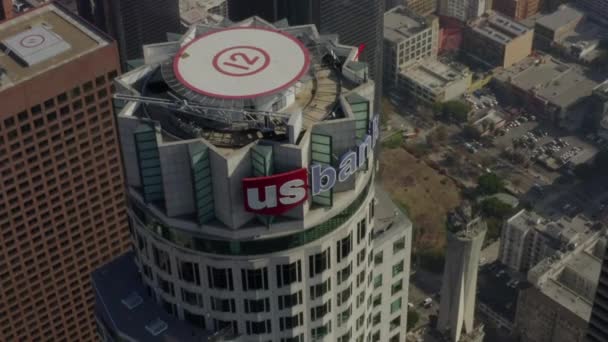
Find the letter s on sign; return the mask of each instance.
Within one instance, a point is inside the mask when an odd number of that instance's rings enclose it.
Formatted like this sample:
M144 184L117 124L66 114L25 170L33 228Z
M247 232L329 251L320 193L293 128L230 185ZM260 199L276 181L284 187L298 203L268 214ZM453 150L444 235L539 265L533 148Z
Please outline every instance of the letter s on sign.
M308 196L308 172L306 168L303 168L288 172L264 177L246 178L242 180L244 199L244 206L246 211L255 213L261 215L277 216L301 204L307 200Z
M288 205L300 202L300 201L306 197L306 188L304 187L305 183L303 180L297 179L285 183L280 187L279 196L280 196L279 200L281 204Z

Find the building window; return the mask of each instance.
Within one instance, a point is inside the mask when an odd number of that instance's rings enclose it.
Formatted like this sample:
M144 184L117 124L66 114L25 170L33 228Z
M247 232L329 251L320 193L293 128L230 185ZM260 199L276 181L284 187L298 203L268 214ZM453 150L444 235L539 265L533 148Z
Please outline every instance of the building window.
M159 287L163 292L172 296L174 296L175 295L173 283L162 278L163 277L157 276L157 283Z
M405 248L405 237L402 237L402 238L398 240L393 243L393 252L394 254L397 253Z
M375 255L374 258L374 265L381 265L383 261L383 252L381 251Z
M202 329L206 329L205 324L205 320L204 316L189 312L188 310L184 310L184 317L186 321L197 327Z
M331 278L329 278L324 282L310 287L311 300L313 300L320 297L326 293L327 292L331 290Z
M236 312L235 307L235 299L225 299L213 297L211 297L211 306L212 310L220 312L232 312L232 313Z
M366 234L366 220L364 219L357 224L357 244L361 243L360 242L365 240Z
M390 308L390 312L391 314L395 313L395 312L400 310L402 306L402 301L401 297L391 303Z
M214 331L218 331L223 330L221 331L229 332L232 334L237 335L238 333L238 328L237 321L225 321L214 319Z
M309 256L309 264L310 278L324 271L330 267L330 248L329 248L323 252L313 255Z
M373 284L374 290L382 285L382 274L379 274L373 278Z
M373 307L377 307L377 306L381 305L382 301L382 293L375 295L372 300L372 305Z
M404 280L400 279L391 286L391 295L394 295L398 293L402 290L403 282L403 281Z
M180 279L186 282L195 284L200 286L200 273L199 268L197 263L182 261L180 262L178 262L178 267L179 275Z
M159 249L155 246L153 246L153 256L155 264L157 267L168 274L171 274L171 265L168 253L164 251Z
M352 293L352 283L350 286L337 294L337 305L339 306L346 302L350 297Z
M292 337L285 338L281 338L280 342L304 342L304 334L300 334L300 335Z
M301 281L301 261L297 261L289 264L276 265L277 274L277 287L281 288L280 287Z
M401 273L404 269L404 262L402 261L398 262L400 263L395 264L392 268L392 275L395 276Z
M373 316L372 321L372 326L375 326L381 322L381 313L379 312Z
M245 313L251 313L270 312L270 303L269 298L264 298L262 299L256 299L258 300L250 299L245 299L244 301Z
M347 323L352 313L352 307L350 304L347 309L342 312L338 314L338 318L337 321L338 327L342 326L342 324Z
M331 299L328 300L328 301L318 306L311 308L311 320L314 321L323 317L328 313L331 312Z
M337 242L337 247L336 251L337 257L337 262L339 262L344 258L345 258L349 255L352 250L352 234L349 234L348 236L342 239Z
M352 263L348 263L350 264L344 268L337 273L337 280L338 285L342 284L342 282L347 281L350 276L352 272Z
M328 334L331 333L331 321L330 321L326 323L328 324L312 329L311 330L311 334L314 342L315 341L320 340Z
M232 270L229 268L223 269L225 268L216 268L208 266L207 265L209 287L217 289L234 290L233 285Z
M263 320L265 321L258 322L252 321L248 321L246 322L246 326L247 334L250 335L257 335L271 333L271 321L269 320Z
M279 296L279 308L280 310L290 308L296 305L298 305L302 304L302 291L299 291L293 294Z
M282 331L286 330L290 330L299 326L303 324L303 313L300 312L300 313L293 316L287 317L281 317L279 320L280 326L280 330Z
M190 305L199 307L203 307L203 299L201 294L189 291L185 289L181 289L182 300L186 303L190 304Z
M257 290L268 289L268 279L267 268L266 267L259 269L241 269L243 291L253 290Z

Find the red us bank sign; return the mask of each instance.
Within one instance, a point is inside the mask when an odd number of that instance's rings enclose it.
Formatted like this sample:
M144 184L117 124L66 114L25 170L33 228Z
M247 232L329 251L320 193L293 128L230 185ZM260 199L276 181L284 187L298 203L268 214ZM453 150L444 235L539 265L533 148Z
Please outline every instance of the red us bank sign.
M308 173L306 167L292 171L265 177L247 178L243 179L242 183L245 199L245 209L250 212L255 212L255 214L277 216L301 204L307 200L308 196Z

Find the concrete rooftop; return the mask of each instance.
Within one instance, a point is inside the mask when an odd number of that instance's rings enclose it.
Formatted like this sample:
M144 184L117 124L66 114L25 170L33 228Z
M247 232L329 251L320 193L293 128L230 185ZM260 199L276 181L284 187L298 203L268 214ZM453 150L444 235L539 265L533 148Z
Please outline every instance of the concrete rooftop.
M0 51L0 67L4 76L0 74L0 90L30 79L47 71L109 44L109 40L87 24L61 9L53 4L49 4L30 11L15 18L0 24Z
M431 28L423 17L419 16L408 10L403 6L397 6L384 14L384 38L390 41L398 43L411 37L426 29Z
M584 13L576 9L569 6L563 6L556 11L550 14L543 16L537 20L537 24L544 27L548 28L552 30L556 30L574 21L580 20L584 15Z
M423 86L438 91L451 82L464 78L467 71L460 70L436 60L426 59L415 63L400 72L402 74Z

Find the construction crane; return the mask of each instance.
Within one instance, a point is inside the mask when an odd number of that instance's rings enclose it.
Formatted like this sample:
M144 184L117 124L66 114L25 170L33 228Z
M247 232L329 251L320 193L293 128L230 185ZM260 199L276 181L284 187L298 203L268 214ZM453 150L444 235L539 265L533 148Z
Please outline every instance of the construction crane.
M158 106L177 111L207 120L213 121L222 126L237 130L256 129L263 131L273 130L277 126L285 126L292 114L257 110L252 111L238 108L227 108L223 107L206 105L177 98L173 99L158 98L135 95L121 94L117 93L112 96L115 100L136 102L141 104Z

